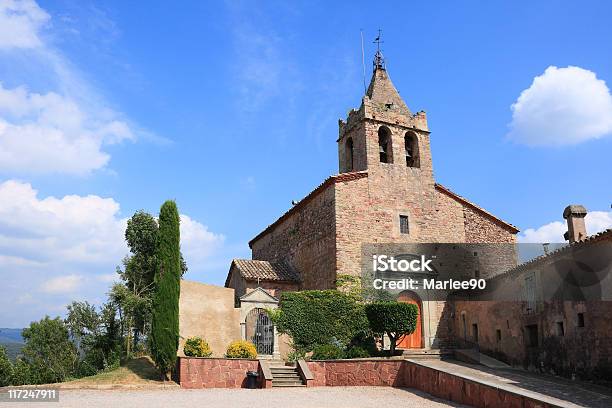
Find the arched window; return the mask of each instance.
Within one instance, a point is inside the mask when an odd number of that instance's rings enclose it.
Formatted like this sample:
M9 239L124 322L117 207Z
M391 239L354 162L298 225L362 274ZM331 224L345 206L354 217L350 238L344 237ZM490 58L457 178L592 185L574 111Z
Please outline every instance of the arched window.
M388 128L384 127L380 127L378 131L379 156L381 163L392 163L392 153L391 138L391 134Z
M419 166L418 143L416 135L412 132L408 132L405 136L405 149L406 167L414 167L418 168Z
M351 172L354 168L353 157L353 142L352 138L348 138L346 142L346 148L345 152L346 156L346 161L347 171Z

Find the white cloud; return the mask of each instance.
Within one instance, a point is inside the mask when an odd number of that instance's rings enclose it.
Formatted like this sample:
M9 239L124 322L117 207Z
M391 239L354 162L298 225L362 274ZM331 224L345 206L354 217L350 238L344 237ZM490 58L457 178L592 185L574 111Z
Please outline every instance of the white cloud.
M43 27L51 26L51 17L33 1L22 1L0 0L0 50L7 51L1 54L3 64L10 64L14 72L24 71L29 73L26 84L38 84L45 83L48 88L42 93L24 86L7 88L0 83L0 172L12 174L55 173L82 175L107 166L111 157L105 149L107 145L140 138L161 142L166 140L131 123L122 113L109 108L107 103L67 58L45 38ZM23 77L17 76L19 83L23 83ZM22 62L27 60L27 66L21 67ZM27 52L24 57L20 52Z
M555 221L536 228L531 228L527 229L518 236L518 241L522 243L561 243L565 242L563 236L567 229L567 223L564 221ZM587 234L592 235L612 227L612 212L596 211L592 211L587 214L585 221Z
M181 250L189 268L192 269L201 269L200 263L208 257L224 243L225 237L222 235L214 233L208 230L208 227L194 220L187 215L181 214L180 219Z
M119 203L112 198L105 198L94 195L68 195L61 197L43 196L29 184L21 181L10 180L0 183L0 283L0 322L19 326L52 312L50 305L62 312L58 305L67 304L76 297L100 303L108 290L110 283L120 279L114 271L128 251L124 236L127 219L121 215ZM181 213L181 247L190 270L190 276L198 275L210 267L211 260L215 260L224 250L224 236L210 231L208 227L186 215ZM32 288L37 291L35 296L25 298L23 288ZM226 269L229 264L225 263L220 268ZM17 309L16 304L25 304Z
M12 180L0 183L0 266L18 263L29 266L41 268L53 265L78 264L108 264L111 272L128 250L124 240L124 235L127 219L120 216L120 204L113 199L90 195L86 196L68 195L61 198L52 197L40 198L37 191L29 184ZM209 256L225 241L223 236L209 231L208 227L186 215L181 214L181 245L187 262L197 268L197 263Z
M41 267L52 265L62 265L68 263L116 263L128 251L122 236L127 221L119 217L119 204L111 198L102 198L94 195L84 196L69 195L61 198L52 197L38 198L38 192L29 184L11 180L0 183L0 253L10 256L18 256L27 260L40 262Z
M92 116L82 110L74 100L51 92L43 95L29 92L26 88L5 89L0 82L0 170L27 173L59 172L63 173L84 174L92 170L102 168L108 163L109 155L102 151L102 145L135 138L129 127L125 122L114 120L104 120Z
M109 283L113 282L120 281L120 276L116 273L112 273L108 274L101 274L96 276L97 280L101 282Z
M0 0L0 49L25 48L34 48L42 46L42 42L39 36L39 31L48 21L50 16L33 1L29 0Z
M73 293L79 288L83 281L83 277L79 275L71 274L73 275L60 276L44 281L40 288L41 291L50 294L60 294Z
M597 78L594 72L579 67L571 66L562 69L550 65L542 75L535 77L530 87L523 91L511 108L513 115L508 136L512 141L532 146L551 146L572 145L612 134L612 97L608 88L603 80Z

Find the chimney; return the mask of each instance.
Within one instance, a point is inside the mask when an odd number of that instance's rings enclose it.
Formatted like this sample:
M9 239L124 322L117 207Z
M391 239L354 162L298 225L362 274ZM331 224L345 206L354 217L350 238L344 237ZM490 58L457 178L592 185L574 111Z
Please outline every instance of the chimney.
M585 239L587 235L584 218L587 214L587 211L585 207L581 205L568 205L563 212L563 218L567 220L568 230L563 237L571 243Z

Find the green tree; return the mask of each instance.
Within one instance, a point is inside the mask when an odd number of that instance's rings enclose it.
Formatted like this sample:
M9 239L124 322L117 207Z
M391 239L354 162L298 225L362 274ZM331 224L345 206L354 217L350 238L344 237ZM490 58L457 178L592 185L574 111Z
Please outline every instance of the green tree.
M157 272L155 277L156 287L153 306L151 337L151 349L153 358L161 372L168 380L171 370L175 364L178 347L179 331L178 321L181 269L179 217L176 202L168 200L161 206L159 218L159 231L157 243Z
M415 331L418 312L417 305L398 302L375 302L365 306L365 311L371 330L378 334L387 334L390 341L390 354L394 355L398 339Z
M87 348L87 343L92 341L90 339L100 334L100 318L96 310L95 306L90 304L86 301L82 302L74 301L69 305L67 307L67 316L65 320L66 325L72 337L77 343L77 347L83 351Z
M132 351L139 343L141 338L149 334L151 324L152 300L155 290L155 276L158 262L157 253L159 230L158 222L152 215L140 209L128 221L125 233L125 238L131 253L122 260L123 268L117 268L117 272L123 281L124 290L115 284L111 290L111 299L119 311L122 331L125 336L125 344L126 352L129 356ZM180 263L181 277L187 270L187 265L180 253Z
M13 376L13 367L7 355L5 347L0 346L0 387L11 385Z
M78 357L75 345L70 341L68 329L64 323L59 317L51 319L47 316L38 322L32 322L29 328L24 329L22 335L25 341L25 345L22 350L23 358L31 370L36 373L36 378L33 380L37 383L49 383L62 381L74 373L78 361Z

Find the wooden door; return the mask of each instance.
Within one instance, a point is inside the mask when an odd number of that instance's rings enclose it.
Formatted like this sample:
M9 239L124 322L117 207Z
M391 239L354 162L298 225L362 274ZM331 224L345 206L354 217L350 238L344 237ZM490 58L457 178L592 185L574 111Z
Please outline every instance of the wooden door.
M416 326L415 330L412 334L404 336L398 341L397 348L422 348L422 324L421 319L422 311L421 302L419 298L415 293L411 292L401 292L397 300L400 302L415 304L418 308L418 312Z

